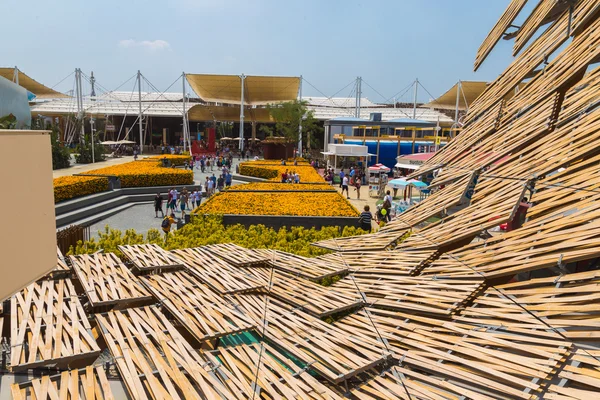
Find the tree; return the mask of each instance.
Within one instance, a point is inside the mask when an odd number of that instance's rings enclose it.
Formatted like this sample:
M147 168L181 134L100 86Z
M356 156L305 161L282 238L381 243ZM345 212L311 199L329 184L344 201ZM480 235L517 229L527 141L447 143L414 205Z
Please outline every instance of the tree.
M92 158L91 133L85 133L84 140L78 143L76 149L77 154L75 156L76 162L83 164L92 163ZM104 152L104 146L98 142L97 133L94 140L94 162L102 161L105 159Z
M307 139L309 136L312 142L324 129L318 125L313 112L307 109L307 101L302 101L294 100L276 105L268 105L267 108L271 116L275 121L275 126L261 125L260 130L272 138L275 135L284 137L284 140L289 143L297 143L299 138L300 121L302 124L302 134L303 144L308 145Z
M53 170L58 169L66 168L70 167L70 153L68 148L64 147L60 141L60 130L57 124L47 122L47 121L42 118L32 119L31 129L50 130L51 132L51 139L52 161Z

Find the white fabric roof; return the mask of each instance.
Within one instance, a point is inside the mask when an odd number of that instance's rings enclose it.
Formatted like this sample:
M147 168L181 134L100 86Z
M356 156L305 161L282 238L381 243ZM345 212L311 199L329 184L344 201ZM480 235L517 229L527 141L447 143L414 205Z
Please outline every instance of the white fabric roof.
M355 98L337 97L304 97L303 95L302 100L307 102L309 105L319 107L349 108L354 109L355 107ZM381 107L383 106L372 102L364 96L361 100L361 107Z
M99 100L111 101L134 102L138 102L138 92L136 91L133 92L129 91L111 91L109 92L103 93L96 98ZM142 102L153 101L168 101L181 102L183 97L181 92L177 93L173 93L141 92Z
M412 118L412 108L365 108L361 107L360 118L368 119L371 113L382 113L382 121L386 121L403 118ZM308 109L313 111L315 118L319 120L328 120L339 117L354 117L354 109L322 107L309 106ZM416 119L433 122L437 122L439 116L440 124L452 124L454 121L449 117L437 111L427 108L417 108L416 115Z
M100 100L92 101L88 98L84 98L84 109L86 115L138 115L138 102L104 101ZM37 103L31 106L31 114L54 115L58 115L75 114L77 110L77 104L75 98L58 100ZM164 117L182 117L182 103L156 102L157 103L142 102L142 111L145 116ZM196 105L195 103L186 103L187 110Z

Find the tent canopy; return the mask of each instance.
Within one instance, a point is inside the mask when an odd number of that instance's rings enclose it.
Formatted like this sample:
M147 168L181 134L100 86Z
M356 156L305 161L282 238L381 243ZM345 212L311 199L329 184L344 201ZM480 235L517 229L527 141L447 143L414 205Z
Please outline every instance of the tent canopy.
M407 179L398 178L392 180L388 182L388 186L398 189L403 188L410 185L414 186L418 188L424 188L428 186L427 184L421 181L413 179L405 180Z
M191 108L188 112L188 119L193 122L200 121L225 121L240 122L240 106L210 106L199 104ZM245 110L245 121L251 121L265 123L273 122L269 112L266 108L249 108Z
M459 96L459 103L458 110L466 110L471 103L485 90L487 83L482 81L460 81L461 86ZM424 105L424 107L453 110L456 108L456 100L457 92L459 89L459 84L457 83L442 95L436 99Z
M300 77L246 76L244 80L244 104L249 105L262 105L278 103L295 100L298 94ZM202 99L207 102L212 102L236 104L241 104L241 77L237 75L188 74L185 75L194 92Z
M56 91L36 81L27 75L20 71L18 73L18 84L22 87L36 95L36 97L40 99L55 98L64 98L69 96L62 93ZM10 68L0 67L0 76L1 76L9 80L13 81L15 68Z

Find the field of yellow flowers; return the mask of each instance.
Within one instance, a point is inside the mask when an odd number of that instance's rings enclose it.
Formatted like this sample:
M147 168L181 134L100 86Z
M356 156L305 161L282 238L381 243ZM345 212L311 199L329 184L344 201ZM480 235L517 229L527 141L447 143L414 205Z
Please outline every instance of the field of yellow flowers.
M281 175L285 172L295 172L299 174L301 183L323 183L324 181L323 177L318 174L316 170L307 163L300 162L296 167L291 162L286 165L280 165L279 162L251 161L240 164L240 174L243 175L257 177L271 180L272 181L281 181Z
M359 215L356 209L344 198L338 193L321 192L323 193L306 192L229 192L225 191L217 194L212 197L193 212L199 214L218 214L255 215L280 215L303 216L331 216L354 217Z
M54 179L54 199L55 203L76 197L86 195L97 193L108 190L108 179L104 177L74 176L65 176Z
M256 182L233 186L227 189L230 191L330 191L334 192L336 191L329 183L319 183L295 184L275 182Z
M85 172L87 176L68 176L54 179L54 186L55 202L100 192L108 190L108 180L105 176L109 175L119 177L121 181L121 187L138 187L184 185L193 184L193 171L171 168L163 168L160 159L165 156L156 156L155 158L136 161ZM165 155L171 162L177 165L182 165L191 158L186 156ZM90 175L98 175L103 177L95 177Z

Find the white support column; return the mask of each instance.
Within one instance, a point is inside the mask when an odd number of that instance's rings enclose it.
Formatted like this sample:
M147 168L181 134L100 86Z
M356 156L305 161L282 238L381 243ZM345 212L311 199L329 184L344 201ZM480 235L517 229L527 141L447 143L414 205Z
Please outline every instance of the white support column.
M455 107L455 127L458 127L458 123L459 107L460 95L461 87L462 85L460 79L457 84L456 104Z
M239 139L239 147L240 151L244 149L244 94L245 76L243 73L241 76L241 95L240 112L240 116Z
M143 152L143 126L142 121L143 117L142 110L141 84L141 73L139 69L137 73L138 85L138 99L139 111L138 118L139 130L140 152L140 156Z
M13 82L19 85L19 71L17 66L15 66L14 69L13 78Z
M94 120L93 116L91 116L90 120L91 138L90 136L91 142L92 161L92 163L95 163L95 158L94 139Z
M184 71L182 74L182 117L183 115L182 122L183 148L184 153L187 149L188 137L188 128L186 104L186 97L185 84L186 76ZM191 147L190 150L191 153Z
M356 92L356 101L355 116L356 118L360 118L361 101L362 93L362 79L361 77L357 77Z
M413 108L413 113L412 118L415 119L416 119L417 98L418 88L418 83L419 85L418 77L415 81L414 85L414 89Z
M80 142L81 144L85 143L85 137L84 116L83 93L81 75L81 71L78 67L76 70L76 89L78 101L78 119L80 123Z
M300 158L301 157L303 156L303 152L302 145L303 147L302 138L302 120L304 116L302 115L300 116L298 138L299 136L298 143L298 149L297 154ZM300 76L299 89L299 98L300 104L302 101L302 76Z

